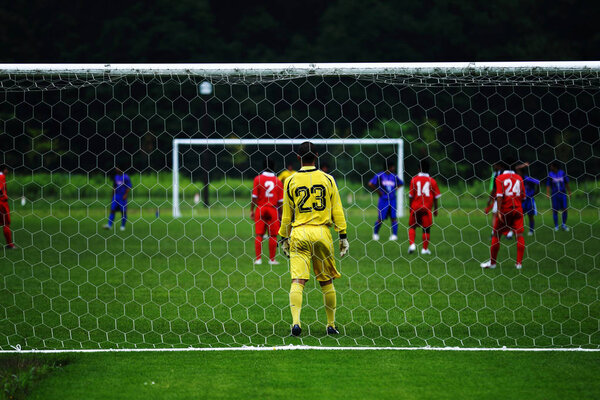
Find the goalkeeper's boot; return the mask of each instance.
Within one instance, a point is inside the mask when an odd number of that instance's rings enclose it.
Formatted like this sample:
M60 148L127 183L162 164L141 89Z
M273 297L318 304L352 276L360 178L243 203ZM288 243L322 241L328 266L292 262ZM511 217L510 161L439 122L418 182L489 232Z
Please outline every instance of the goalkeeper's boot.
M336 327L331 326L327 326L327 335L338 335L339 333L339 332Z
M300 336L300 335L302 331L301 327L297 324L294 324L291 330L291 335L294 336Z
M421 255L430 255L432 254L430 250L428 249L422 249L421 251Z
M125 231L126 227L125 229L125 226L120 226L120 231Z
M492 264L490 260L489 260L485 262L480 264L481 268L486 269L494 269L496 268L496 264Z
M372 240L377 241L380 239L379 235L374 233L372 236Z
M416 243L415 245L414 243L410 245L408 249L408 254L411 254L415 252L416 250Z
M389 238L389 241L397 241L398 239L397 235L392 234Z
M565 232L568 232L569 231L569 227L565 224L564 225L563 223L562 228Z

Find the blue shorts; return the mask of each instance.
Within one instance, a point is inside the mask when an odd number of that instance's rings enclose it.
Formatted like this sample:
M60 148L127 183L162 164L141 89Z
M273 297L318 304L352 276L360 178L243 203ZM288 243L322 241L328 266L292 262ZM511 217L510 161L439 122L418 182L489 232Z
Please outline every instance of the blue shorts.
M535 199L531 198L527 198L523 201L522 206L524 215L529 215L533 216L537 215L537 209L535 201Z
M396 219L397 217L397 212L396 201L390 201L384 198L380 198L378 205L378 218L383 221L387 218Z
M568 208L568 206L567 195L562 193L558 193L551 196L552 204L552 209L555 210L564 210Z
M111 212L117 212L126 213L127 209L127 202L113 200L111 204Z

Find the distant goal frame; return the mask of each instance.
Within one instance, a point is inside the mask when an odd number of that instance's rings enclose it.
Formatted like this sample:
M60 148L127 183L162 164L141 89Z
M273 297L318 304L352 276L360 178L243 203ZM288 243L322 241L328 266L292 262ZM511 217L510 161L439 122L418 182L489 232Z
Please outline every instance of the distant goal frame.
M172 214L173 218L178 218L182 217L180 205L180 185L179 181L180 167L179 157L180 155L180 146L192 146L196 145L205 146L234 146L247 145L260 146L260 145L277 147L278 146L296 146L306 141L310 141L316 145L351 146L382 146L389 145L396 146L397 168L397 174L404 182L404 140L400 138L364 139L344 139L340 138L324 139L226 139L175 138L172 143ZM397 218L404 217L404 188L400 187L397 191Z

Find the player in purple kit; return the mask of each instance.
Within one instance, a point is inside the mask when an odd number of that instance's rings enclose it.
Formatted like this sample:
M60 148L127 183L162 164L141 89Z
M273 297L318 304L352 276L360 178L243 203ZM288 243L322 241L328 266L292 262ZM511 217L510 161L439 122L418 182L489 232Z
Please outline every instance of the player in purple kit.
M529 228L528 235L532 236L534 231L535 223L534 217L537 215L537 209L534 196L539 192L540 181L525 174L525 169L530 165L527 162L520 165L515 168L516 172L523 178L526 198L522 203L523 214L528 215L529 221Z
M389 216L392 224L392 233L389 240L394 241L398 239L397 235L398 231L397 210L396 190L403 185L403 182L396 173L396 166L392 160L386 161L386 170L377 174L368 182L368 186L372 189L377 191L379 195L378 210L378 218L374 227L373 240L379 240L379 230L384 220Z
M127 219L127 205L129 192L131 191L132 185L131 181L128 175L124 173L121 169L115 167L115 175L113 179L113 195L111 205L111 211L109 216L108 223L103 227L106 229L110 229L113 224L116 212L119 211L122 215L120 231L124 231Z
M559 225L558 212L562 210L562 229L568 231L569 229L566 224L568 215L568 196L572 195L569 185L569 180L564 170L560 169L555 161L550 164L550 172L546 182L547 188L547 194L551 199L555 228L555 232L559 230Z

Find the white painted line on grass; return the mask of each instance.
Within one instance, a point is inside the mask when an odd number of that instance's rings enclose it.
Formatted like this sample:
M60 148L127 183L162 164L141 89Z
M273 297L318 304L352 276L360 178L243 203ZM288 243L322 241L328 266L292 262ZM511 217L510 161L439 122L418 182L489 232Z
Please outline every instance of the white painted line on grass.
M20 348L20 346L16 346L11 350L0 350L0 354L4 353L37 354L74 353L114 353L121 352L125 353L144 352L212 352L235 351L279 351L302 350L335 351L442 351L477 352L600 352L600 348L512 348L508 347L494 348L439 347L347 347L321 346L293 345L285 346L253 346L231 347L205 348L187 347L189 348L137 348L125 349L121 348L113 349L46 349L42 350L30 349L25 350Z

